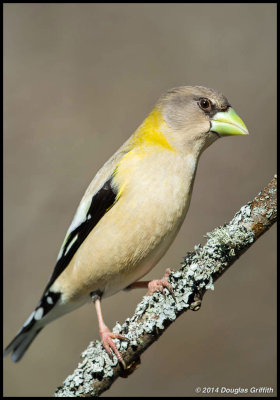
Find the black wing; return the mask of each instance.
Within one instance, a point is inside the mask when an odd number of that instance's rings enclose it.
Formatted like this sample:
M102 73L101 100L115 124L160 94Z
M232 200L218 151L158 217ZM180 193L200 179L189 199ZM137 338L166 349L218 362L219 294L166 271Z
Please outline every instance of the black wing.
M70 262L75 253L91 231L97 224L107 211L114 203L116 200L117 194L112 185L112 176L93 197L89 208L86 215L86 219L70 233L63 247L63 251L56 264L50 279L45 289L44 295L57 278L64 270Z

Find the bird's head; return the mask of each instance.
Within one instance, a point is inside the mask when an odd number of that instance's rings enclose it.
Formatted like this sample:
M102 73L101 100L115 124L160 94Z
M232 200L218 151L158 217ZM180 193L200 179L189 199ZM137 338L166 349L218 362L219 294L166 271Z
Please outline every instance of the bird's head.
M213 142L220 137L238 135L247 135L248 131L244 123L231 106L225 96L215 90L198 86L194 87L188 86L184 86L169 90L161 97L156 105L156 109L159 111L163 118L165 127L164 133L170 145L180 150L188 149L197 152L198 155Z

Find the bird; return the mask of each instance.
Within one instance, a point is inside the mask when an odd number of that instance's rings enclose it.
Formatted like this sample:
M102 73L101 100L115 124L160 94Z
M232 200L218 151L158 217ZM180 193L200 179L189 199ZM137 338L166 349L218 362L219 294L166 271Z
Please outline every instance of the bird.
M164 255L177 235L189 208L198 161L203 151L218 139L225 136L248 135L248 130L244 123L221 92L201 86L178 86L163 93L143 122L96 174L84 194L79 205L60 249L53 272L36 307L17 334L4 351L4 357L11 353L11 359L15 362L20 360L36 336L47 324L61 316L87 303L95 303L98 320L100 336L104 347L111 358L115 354L119 362L125 367L122 354L118 350L114 339L127 340L125 336L111 332L104 321L101 309L101 300L122 290L148 286L148 295L166 288L172 294L172 286L168 280L171 270L167 269L163 278L149 282L138 281L149 272Z

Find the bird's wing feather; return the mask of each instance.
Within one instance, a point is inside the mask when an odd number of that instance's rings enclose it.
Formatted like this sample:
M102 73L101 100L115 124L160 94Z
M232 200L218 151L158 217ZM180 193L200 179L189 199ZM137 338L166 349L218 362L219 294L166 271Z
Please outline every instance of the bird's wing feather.
M45 316L55 309L55 307L61 297L61 293L53 292L50 288L54 282L67 267L75 253L91 231L104 215L114 204L118 198L118 189L113 183L114 172L118 163L126 152L121 149L110 158L99 171L96 175L86 191L80 203L73 220L66 234L64 241L60 250L56 264L52 274L40 300L34 311L26 321L21 329L13 340L6 348L4 352L4 358L12 351L12 358L15 362L20 360L31 343L36 336L45 325ZM48 321L54 319L61 314L53 312Z
M40 300L35 309L26 321L21 329L5 351L5 355L12 351L14 361L19 360L37 334L47 322L45 318L47 316L49 322L66 312L49 312L55 310L61 297L61 293L52 290L51 286L65 269L66 269L75 253L89 234L109 209L113 206L120 196L120 192L114 180L114 176L118 165L122 158L131 149L127 146L128 140L104 165L97 173L87 189L81 201L71 224L67 232L58 256L56 264L52 274Z
M105 214L114 204L118 199L118 188L114 185L113 180L114 173L117 165L123 156L129 150L124 150L122 145L122 148L110 158L98 172L86 191L81 201L71 224L67 232L59 253L55 267L47 285L44 291L43 297L54 282L69 264L72 258L82 243Z

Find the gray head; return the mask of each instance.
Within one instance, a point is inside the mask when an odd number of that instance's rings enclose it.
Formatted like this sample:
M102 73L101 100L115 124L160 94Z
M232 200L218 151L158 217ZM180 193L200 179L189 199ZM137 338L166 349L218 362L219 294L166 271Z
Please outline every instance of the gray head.
M223 136L248 134L248 130L243 122L234 111L226 97L221 93L215 90L199 86L182 86L170 90L163 94L157 102L156 107L161 113L168 127L164 132L168 139L178 148L184 149L187 145L189 149L193 149L200 153L218 138Z

